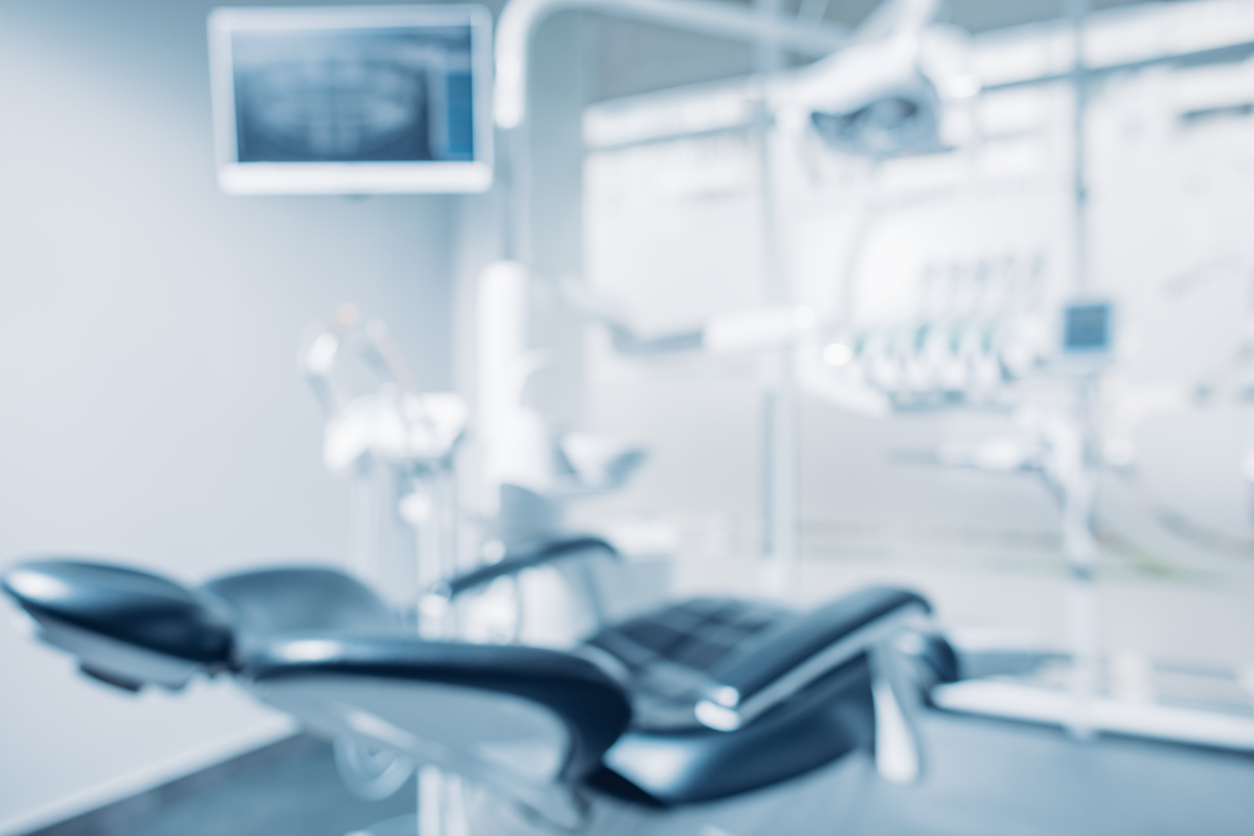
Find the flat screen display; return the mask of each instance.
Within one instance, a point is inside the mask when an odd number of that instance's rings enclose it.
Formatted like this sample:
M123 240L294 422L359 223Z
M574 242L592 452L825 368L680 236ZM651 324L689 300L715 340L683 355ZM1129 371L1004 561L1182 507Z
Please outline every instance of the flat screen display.
M1064 312L1064 351L1071 353L1094 353L1105 352L1110 349L1110 322L1111 306L1107 303L1082 303L1068 305Z
M211 66L219 183L226 192L238 194L280 194L484 191L492 184L490 108L487 101L490 78L491 17L484 7L473 5L424 5L420 6L216 9L209 17Z

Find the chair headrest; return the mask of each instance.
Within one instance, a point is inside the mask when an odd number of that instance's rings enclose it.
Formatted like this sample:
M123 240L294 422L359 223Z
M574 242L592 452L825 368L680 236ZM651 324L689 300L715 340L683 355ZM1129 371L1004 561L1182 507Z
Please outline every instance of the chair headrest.
M0 580L0 587L37 620L54 619L142 649L207 666L228 662L234 641L231 626L204 604L193 592L174 581L146 571L84 560L56 558L27 561L13 567Z

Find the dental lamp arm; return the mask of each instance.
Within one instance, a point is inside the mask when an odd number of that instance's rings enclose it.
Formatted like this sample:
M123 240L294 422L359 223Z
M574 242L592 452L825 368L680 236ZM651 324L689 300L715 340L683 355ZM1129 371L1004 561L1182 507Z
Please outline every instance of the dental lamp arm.
M793 342L799 333L809 327L808 309L775 307L714 315L698 328L643 338L622 320L603 316L598 317L609 332L614 349L621 354L640 356L686 353L727 354L777 349Z
M613 311L604 300L594 300L584 291L567 291L567 301L576 312L602 324L609 332L614 350L621 354L636 356L652 356L683 353L730 354L782 348L796 341L799 335L814 325L814 314L809 308L777 306L715 314L696 328L653 336L642 336L620 315Z
M689 330L648 337L640 335L614 301L593 291L586 283L567 277L559 286L561 299L568 309L577 316L593 321L603 326L609 333L614 350L621 354L637 356L655 355L701 351L705 334L700 327Z
M609 332L614 350L621 354L636 356L650 356L685 353L700 353L718 355L780 349L793 344L816 324L817 316L811 308L804 306L774 305L715 313L695 327L643 337L632 324L622 305L574 278L568 277L559 284L560 298L568 309L577 316L601 324Z
M496 70L494 104L496 125L503 130L511 130L523 124L527 117L527 75L531 40L542 23L555 13L567 10L582 10L752 43L765 42L801 53L819 56L835 51L847 42L844 28L792 21L705 0L510 0L498 19L495 48Z
M694 708L697 718L704 726L721 731L734 731L787 700L811 684L862 656L870 661L876 720L876 761L883 777L902 784L917 781L922 771L921 749L911 712L917 697L911 684L906 661L893 645L906 629L917 625L931 610L925 600L913 592L894 588L870 588L846 597L810 613L799 622L743 656L735 657L710 673L716 681ZM947 673L956 678L956 664Z
M778 306L713 315L696 329L647 338L640 337L628 326L619 321L603 320L609 330L615 350L621 353L639 356L698 352L711 355L722 355L781 349L795 342L799 334L813 325L813 313L807 308L792 308Z
M699 351L703 348L703 330L695 330L654 337L643 338L624 323L606 320L604 323L609 331L614 349L619 353L638 356L668 354Z

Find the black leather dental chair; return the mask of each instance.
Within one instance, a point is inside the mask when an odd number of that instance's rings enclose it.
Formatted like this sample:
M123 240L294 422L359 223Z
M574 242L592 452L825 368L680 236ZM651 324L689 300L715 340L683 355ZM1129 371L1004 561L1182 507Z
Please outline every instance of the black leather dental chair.
M495 803L526 812L515 820L532 832L652 833L665 812L763 794L860 754L890 779L909 783L922 768L910 708L932 683L958 677L956 658L943 640L926 632L927 600L903 588L865 588L804 614L761 602L716 598L689 600L607 627L570 650L425 640L406 628L374 592L344 573L328 568L274 568L227 575L197 587L124 566L69 559L42 559L21 563L5 573L0 587L35 621L40 639L76 656L83 672L113 686L135 691L151 683L178 690L197 674L230 676L265 703L290 712L311 732L388 751L459 777ZM432 594L448 601L499 576L606 545L585 539L507 559L447 583Z

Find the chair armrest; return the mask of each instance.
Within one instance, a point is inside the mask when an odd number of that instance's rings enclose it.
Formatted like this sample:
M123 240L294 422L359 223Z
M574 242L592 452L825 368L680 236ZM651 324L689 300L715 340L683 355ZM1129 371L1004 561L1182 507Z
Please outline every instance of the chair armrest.
M694 707L697 720L713 730L735 731L840 667L864 657L870 665L876 716L877 764L883 777L902 783L915 782L921 773L921 750L911 714L914 700L902 658L892 645L905 629L917 623L932 610L926 599L908 590L878 587L865 589L820 608L741 655L728 660L710 672L716 681Z
M930 605L920 596L904 589L873 587L856 592L815 610L743 655L735 655L710 671L719 686L708 696L718 704L744 711L750 706L756 708L755 715L835 668L864 653L888 632L895 633L902 625L902 618L930 613Z
M548 540L507 553L501 560L475 569L439 583L428 593L450 600L463 593L483 586L503 576L510 575L583 552L603 552L617 559L619 553L607 540L593 536L578 536L554 540Z

